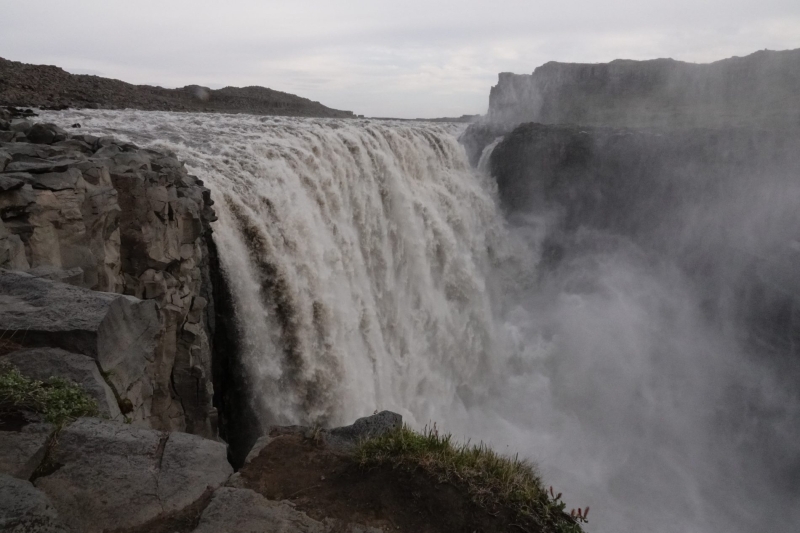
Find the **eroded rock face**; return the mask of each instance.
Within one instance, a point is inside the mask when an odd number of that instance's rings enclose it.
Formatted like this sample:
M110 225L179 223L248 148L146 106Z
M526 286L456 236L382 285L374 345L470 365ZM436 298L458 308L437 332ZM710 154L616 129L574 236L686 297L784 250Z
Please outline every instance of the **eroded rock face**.
M166 433L98 419L83 418L73 423L60 433L57 444L50 453L49 460L60 467L51 474L37 479L35 485L49 496L65 523L73 530L87 533L130 529L184 508L201 499L206 492L222 485L233 472L226 458L225 444L182 433Z
M210 223L216 220L208 190L173 157L110 138L68 134L53 124L35 124L25 119L13 119L3 126L13 135L0 144L0 268L25 272L35 277L54 280L96 291L126 294L152 303L133 307L115 303L107 320L116 322L123 330L135 311L153 305L158 325L156 337L148 336L144 384L134 393L130 391L133 381L111 374L105 380L147 400L147 408L136 416L155 428L186 431L207 436L216 436L216 412L212 405L211 346L214 307L209 270ZM45 342L43 329L38 342L26 341L25 345L59 347L96 358L105 372L107 366L134 365L139 375L141 356L128 361L126 353L113 350L114 337L97 337L98 346L75 348L54 333ZM18 322L13 324L0 323L0 330L16 331L32 327ZM69 302L64 300L54 307L69 315ZM35 313L27 313L36 331L41 324ZM74 294L80 303L92 297Z

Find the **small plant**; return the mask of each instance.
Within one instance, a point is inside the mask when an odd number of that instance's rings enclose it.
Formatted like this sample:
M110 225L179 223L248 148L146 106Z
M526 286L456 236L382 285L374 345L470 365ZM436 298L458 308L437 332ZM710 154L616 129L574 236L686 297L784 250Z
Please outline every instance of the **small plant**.
M450 434L441 434L434 423L420 434L405 426L392 432L361 442L355 455L362 466L389 465L411 471L420 469L440 481L464 487L474 503L492 512L500 508L510 509L519 516L536 523L543 532L570 533L581 533L579 522L585 522L586 513L582 512L580 516L570 516L564 512L566 504L552 490L548 493L532 464L517 457L509 457L498 454L482 443L477 445L455 443Z
M77 418L84 416L97 416L98 411L96 402L78 385L62 378L52 377L45 381L32 380L24 376L14 367L7 363L0 363L0 416L26 411L32 411L42 414L46 421L60 427Z

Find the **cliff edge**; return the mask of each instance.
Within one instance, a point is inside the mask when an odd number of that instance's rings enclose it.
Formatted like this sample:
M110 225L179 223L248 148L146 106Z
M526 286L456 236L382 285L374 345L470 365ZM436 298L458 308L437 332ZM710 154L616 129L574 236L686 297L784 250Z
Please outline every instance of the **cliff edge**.
M796 128L800 125L800 49L785 51L759 51L744 57L734 57L707 64L697 64L667 59L639 61L618 59L607 63L588 64L549 62L524 75L501 73L497 85L491 88L488 116L489 122L516 124L524 122L538 122L546 124L565 123L627 127L682 126L780 126Z

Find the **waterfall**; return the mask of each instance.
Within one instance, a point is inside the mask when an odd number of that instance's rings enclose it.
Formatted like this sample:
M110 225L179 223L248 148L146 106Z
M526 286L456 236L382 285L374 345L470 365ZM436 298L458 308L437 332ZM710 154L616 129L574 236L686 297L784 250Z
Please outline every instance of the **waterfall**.
M800 511L791 505L793 489L780 486L755 452L763 425L731 429L738 407L771 414L781 454L796 453L796 430L784 421L797 419L797 399L742 357L732 338L708 333L691 286L669 262L654 264L631 244L605 235L577 234L592 252L571 259L554 274L541 267L550 214L531 212L507 222L498 208L496 187L485 172L492 145L485 150L478 170L471 169L456 138L462 126L388 121L314 119L129 111L70 111L45 114L45 119L65 125L80 121L84 132L117 136L144 146L174 152L212 191L218 218L213 234L235 305L243 360L252 386L254 407L263 425L295 423L343 424L382 408L397 411L415 428L433 421L459 439L484 440L502 452L518 453L539 463L544 479L563 492L568 505L593 507L588 531L716 532L793 531Z

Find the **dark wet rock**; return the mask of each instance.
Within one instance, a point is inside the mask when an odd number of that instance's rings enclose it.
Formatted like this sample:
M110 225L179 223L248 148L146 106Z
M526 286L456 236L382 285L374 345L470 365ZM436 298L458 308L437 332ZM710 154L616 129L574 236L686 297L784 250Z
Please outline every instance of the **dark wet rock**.
M329 446L343 449L355 447L361 441L371 438L377 437L402 428L402 416L396 413L385 410L377 414L357 419L352 425L336 428L331 430L326 434L325 439Z
M20 175L10 174L0 175L0 191L7 192L18 189L25 185L32 177L30 174L21 173Z
M67 137L67 132L54 124L48 123L36 123L25 133L29 141L36 144L51 144L55 142L64 141Z
M30 157L25 160L15 160L7 164L4 172L25 172L39 174L43 173L64 172L72 165L80 162L80 159L48 160Z

